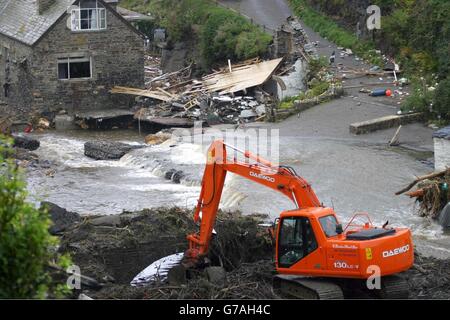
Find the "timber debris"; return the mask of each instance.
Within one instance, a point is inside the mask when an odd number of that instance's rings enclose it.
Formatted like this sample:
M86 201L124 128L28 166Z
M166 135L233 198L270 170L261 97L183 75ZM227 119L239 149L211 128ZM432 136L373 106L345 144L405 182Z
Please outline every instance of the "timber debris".
M165 127L169 126L182 127L192 127L195 121L203 121L211 125L221 123L238 124L265 119L266 108L274 105L274 99L262 87L275 73L279 68L283 74L288 71L285 66L281 67L283 59L281 58L265 61L256 58L232 65L230 61L225 67L214 70L211 74L204 76L200 79L191 79L192 64L178 71L162 74L154 66L146 66L146 75L150 75L146 81L146 88L142 89L117 86L110 91L114 94L127 94L141 97L141 103L134 115L136 120L158 125Z
M444 207L449 203L450 199L449 185L450 183L450 168L418 177L407 186L396 193L396 195L405 194L416 199L419 204L418 212L419 216L425 217L429 217L433 219L440 219L440 215L444 212ZM418 187L414 190L410 191L414 186Z

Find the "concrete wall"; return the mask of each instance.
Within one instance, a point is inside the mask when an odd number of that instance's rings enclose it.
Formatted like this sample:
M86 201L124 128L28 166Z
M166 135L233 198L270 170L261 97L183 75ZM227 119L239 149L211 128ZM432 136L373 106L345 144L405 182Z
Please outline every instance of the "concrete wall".
M450 167L450 140L446 139L438 138L434 138L434 150L435 166L435 170L438 170L437 171L446 169L446 167Z
M4 100L9 104L8 111L13 112L16 118L26 119L29 115L35 112L55 112L63 109L70 113L84 111L130 107L134 101L134 97L125 95L112 95L109 91L115 85L135 87L144 87L144 39L134 31L113 13L108 10L107 15L107 29L99 31L72 32L68 26L69 14L64 17L32 48L9 39L0 35L0 49L6 44L12 48L10 52L14 52L15 62L10 67L9 75L10 89L10 94L8 98L3 98L3 85L5 81L5 63L3 57L0 58L0 100ZM58 80L58 59L77 55L90 56L92 63L92 79ZM26 57L26 63L21 64L22 59Z

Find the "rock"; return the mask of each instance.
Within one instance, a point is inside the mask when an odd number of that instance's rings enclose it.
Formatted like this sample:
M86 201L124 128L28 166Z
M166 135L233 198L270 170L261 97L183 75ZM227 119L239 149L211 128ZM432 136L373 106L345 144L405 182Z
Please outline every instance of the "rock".
M250 110L242 110L242 112L241 112L239 117L242 118L249 118L256 117L257 115L254 111Z
M41 202L41 208L46 208L48 211L53 224L48 231L53 235L55 235L65 231L70 227L81 221L81 217L76 213L72 212L68 212L66 209L62 208L57 205L50 202Z
M26 149L32 151L36 150L40 147L40 143L38 140L25 136L21 136L15 135L13 136L14 142L13 148L14 147Z
M447 204L442 210L439 216L439 224L445 229L449 229L450 227L450 203L447 203Z
M185 175L183 171L176 171L172 176L171 180L175 183L179 184L181 181L181 180Z
M181 181L181 179L185 177L185 173L183 171L174 169L171 169L165 173L165 179L173 181L174 183L178 183L178 185Z
M256 112L258 116L261 116L265 114L266 112L266 110L265 105L260 105L255 108L255 112Z
M118 142L94 141L90 141L85 143L84 148L84 154L89 157L98 160L115 160L119 159L127 153L135 149L143 147L141 146L135 146L122 143Z
M61 114L56 116L55 117L55 126L56 130L72 130L77 129L77 126L75 124L75 118L72 116L65 114Z
M26 149L20 148L15 148L14 151L14 155L13 155L15 159L25 161L34 162L38 162L39 160L39 159L38 155Z
M104 226L117 227L121 226L121 222L122 223L120 215L110 215L106 216L103 216L95 218L89 220L89 223L95 226Z
M94 300L94 299L84 294L81 294L78 296L78 300Z
M169 133L159 132L155 134L150 134L145 137L145 140L146 144L153 145L161 144L162 143L172 138L172 134Z

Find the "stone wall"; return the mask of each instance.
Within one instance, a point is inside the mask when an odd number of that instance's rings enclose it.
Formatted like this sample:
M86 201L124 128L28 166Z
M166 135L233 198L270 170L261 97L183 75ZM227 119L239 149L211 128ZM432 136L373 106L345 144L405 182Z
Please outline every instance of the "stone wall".
M0 114L4 117L13 117L19 120L23 120L23 115L29 112L32 101L31 89L33 84L33 78L29 71L29 58L32 52L31 47L11 39L0 34L0 99L3 103L0 104ZM5 95L5 83L7 86L8 95Z
M450 167L450 140L443 138L434 138L434 150L435 166L435 170L437 171L444 170L448 167Z
M93 31L73 32L67 27L70 16L66 15L32 48L0 35L0 49L6 44L11 47L10 52L14 59L10 66L9 72L10 93L8 98L4 97L3 87L6 77L4 57L0 57L0 82L1 86L0 99L8 103L8 110L18 118L25 119L35 112L56 112L60 110L65 110L72 114L85 111L118 108L127 108L133 105L134 97L125 95L114 95L109 92L114 85L122 86L139 87L144 87L144 39L127 25L112 12L107 11L107 30ZM58 58L74 57L81 55L90 57L92 66L92 78L88 79L58 80Z
M107 29L102 31L73 32L67 28L67 22L68 16L63 19L36 45L33 56L32 73L36 75L37 81L33 92L36 104L40 103L40 98L44 99L44 106L52 110L65 109L72 114L81 111L130 107L135 98L123 95L112 95L109 91L114 85L136 87L144 87L144 39L108 10L107 17ZM58 59L75 55L89 56L92 60L92 78L88 80L58 80Z

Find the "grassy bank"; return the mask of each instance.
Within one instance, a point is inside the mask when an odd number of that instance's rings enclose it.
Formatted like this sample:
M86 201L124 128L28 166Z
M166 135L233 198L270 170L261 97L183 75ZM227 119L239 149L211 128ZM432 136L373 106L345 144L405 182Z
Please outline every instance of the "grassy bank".
M315 10L308 5L306 1L302 0L288 0L295 14L302 19L303 22L317 32L323 37L335 43L339 46L352 49L357 55L374 64L380 64L382 60L381 56L375 52L375 44L370 41L361 41L352 33L340 26L330 18L323 14Z
M120 5L129 9L145 13L151 13L156 19L156 23L166 29L169 37L169 42L175 42L194 37L200 39L199 44L202 56L208 66L218 62L223 63L226 59L239 60L244 60L265 54L272 39L271 35L265 33L246 19L233 11L218 6L211 0L153 0L149 1L139 0L122 0Z

